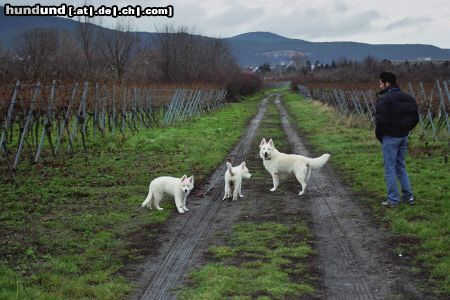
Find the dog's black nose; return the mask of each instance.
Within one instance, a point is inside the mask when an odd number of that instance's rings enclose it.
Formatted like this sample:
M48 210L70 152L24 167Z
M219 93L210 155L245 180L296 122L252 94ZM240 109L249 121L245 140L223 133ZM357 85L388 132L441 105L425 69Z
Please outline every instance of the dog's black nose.
M266 153L265 151L264 156L267 157L268 155L267 151Z

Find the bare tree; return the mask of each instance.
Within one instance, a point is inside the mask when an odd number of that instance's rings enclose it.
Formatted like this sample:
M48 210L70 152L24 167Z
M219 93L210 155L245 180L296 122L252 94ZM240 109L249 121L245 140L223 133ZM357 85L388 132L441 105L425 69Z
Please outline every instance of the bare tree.
M121 83L130 67L133 59L138 49L140 41L138 35L130 30L130 24L125 25L122 21L118 21L115 30L103 30L100 34L100 39L102 43L101 51L108 65L113 72L115 80Z
M177 52L176 37L175 39L176 27L167 25L162 28L157 30L154 41L155 47L157 54L157 59L156 63L163 75L163 81L168 82L172 82L175 80L176 60Z
M73 34L67 31L60 32L60 39L57 58L57 65L56 72L55 76L52 76L52 79L71 80L74 78L80 79L84 77L86 73L86 65L79 62L83 60L83 54L80 46Z
M195 29L193 27L190 31L187 27L179 27L178 31L175 36L175 39L178 46L178 52L176 58L176 64L178 67L177 81L185 81L195 76L195 54L199 52L198 49L198 43L196 42L197 38L194 34Z
M77 26L75 32L75 34L80 44L83 55L85 60L87 64L87 73L90 74L92 70L94 62L94 49L94 44L96 36L95 27L91 22L91 18L84 16L84 18L79 18Z
M180 83L207 83L225 85L240 72L228 45L224 39L204 37L196 34L194 28L166 26L159 30L150 44L141 47L138 33L130 31L130 25L125 23L121 19L117 24L115 30L100 28L93 24L90 19L86 18L78 24L74 33L59 30L39 29L34 29L22 34L17 52L4 56L0 68L0 80L7 81L8 77L27 81L59 79L64 81L79 80L100 81L104 82L113 80L120 83L147 83L151 82Z
M222 83L228 79L231 75L236 73L238 70L235 60L227 43L223 39L213 38L212 39L204 40L200 48L197 66L196 68L199 73L196 79L205 82L218 83Z
M58 32L54 29L49 29L37 28L22 32L18 52L23 60L23 66L25 74L27 74L28 79L37 80L40 76L44 76L50 69L55 67L55 59L58 48Z
M165 27L158 29L154 41L154 46L156 54L156 63L162 74L162 81L169 82L196 82L223 83L224 77L235 70L236 66L235 61L227 44L222 39L202 37L194 34L195 30L184 27L165 26Z
M141 49L136 55L131 68L132 71L128 79L132 82L143 84L147 84L150 82L158 82L162 77L162 73L155 63L157 59L156 53L151 47L147 45Z

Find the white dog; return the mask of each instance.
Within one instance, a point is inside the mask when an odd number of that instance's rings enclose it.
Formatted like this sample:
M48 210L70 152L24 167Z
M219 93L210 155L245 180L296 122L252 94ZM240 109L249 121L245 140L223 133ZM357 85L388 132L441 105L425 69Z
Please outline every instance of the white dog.
M232 200L237 202L238 195L239 193L239 197L243 197L241 192L242 178L251 178L251 174L246 166L245 162L243 162L239 165L235 167L232 167L231 163L227 162L227 170L225 173L225 192L223 200L231 197L231 185L235 186L234 187Z
M146 206L150 209L152 208L152 200L157 210L164 210L158 205L162 199L164 194L167 194L174 197L176 206L180 214L188 211L186 204L186 199L188 195L194 186L194 176L188 177L184 175L180 178L165 176L159 177L155 179L150 183L148 195L146 199L142 204L142 208Z
M273 188L269 191L275 191L279 184L279 175L294 174L301 185L302 189L299 193L299 195L303 195L305 191L311 173L311 169L320 169L327 162L330 157L330 154L324 154L317 158L310 158L299 155L280 153L275 147L271 138L268 143L263 137L260 146L260 156L263 160L264 167L271 174L273 181Z

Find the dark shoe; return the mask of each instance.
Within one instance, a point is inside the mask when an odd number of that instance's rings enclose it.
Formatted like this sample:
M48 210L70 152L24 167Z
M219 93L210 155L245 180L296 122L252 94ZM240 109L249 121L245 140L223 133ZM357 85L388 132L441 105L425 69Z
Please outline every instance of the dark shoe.
M381 203L382 206L388 208L396 208L397 205L392 203L393 202L387 201L385 201Z
M412 197L408 199L403 199L403 202L407 203L411 206L415 206L414 205L415 198L413 197Z

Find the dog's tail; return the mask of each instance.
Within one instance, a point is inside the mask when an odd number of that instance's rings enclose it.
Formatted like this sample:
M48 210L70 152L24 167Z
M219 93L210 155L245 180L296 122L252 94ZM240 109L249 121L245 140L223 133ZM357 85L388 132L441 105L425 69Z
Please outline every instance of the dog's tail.
M309 163L311 167L311 169L319 169L325 165L329 159L330 158L330 154L323 154L323 155L317 158L311 158L309 159Z
M230 162L226 162L226 165L229 172L232 177L234 175L232 171L232 166Z
M151 203L153 195L152 191L150 190L148 194L146 199L145 200L142 204L142 207L144 207L148 205L148 206L151 210Z

